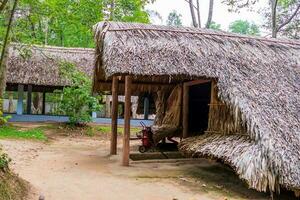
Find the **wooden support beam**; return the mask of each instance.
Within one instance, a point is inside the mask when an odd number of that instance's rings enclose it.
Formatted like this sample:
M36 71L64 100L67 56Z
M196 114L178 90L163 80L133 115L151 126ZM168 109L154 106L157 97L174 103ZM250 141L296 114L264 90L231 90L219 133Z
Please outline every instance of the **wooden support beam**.
M144 120L148 120L149 116L149 106L150 102L149 101L149 97L145 97L144 100Z
M27 114L31 114L31 110L32 98L32 85L28 85L27 88Z
M183 133L182 137L185 138L189 137L188 136L188 130L189 132L188 124L189 120L188 122L189 108L189 87L188 83L184 83L183 86L183 113L182 111L183 115Z
M189 86L201 84L211 82L211 80L207 79L203 79L199 80L195 80L187 82L184 83L188 86Z
M131 76L128 76L128 74L125 78L125 106L124 123L124 127L123 146L123 156L122 165L125 166L129 166L129 162L130 144L129 142L130 138L130 125L131 107L131 85L132 81Z
M211 83L211 94L209 108L209 114L208 123L208 127L207 131L211 131L212 127L212 120L214 120L213 117L213 113L216 108L216 106L223 106L226 104L220 104L220 102L218 102L217 89L217 84L216 80L212 80Z
M42 105L42 114L45 115L46 101L46 92L43 92Z
M117 153L117 136L118 118L118 83L118 79L115 75L113 78L112 87L112 98L111 117L112 121L111 126L111 133L110 150L110 154L112 155L116 155Z
M24 85L19 84L18 87L18 94L17 109L17 115L22 115L23 113L23 97L24 89Z

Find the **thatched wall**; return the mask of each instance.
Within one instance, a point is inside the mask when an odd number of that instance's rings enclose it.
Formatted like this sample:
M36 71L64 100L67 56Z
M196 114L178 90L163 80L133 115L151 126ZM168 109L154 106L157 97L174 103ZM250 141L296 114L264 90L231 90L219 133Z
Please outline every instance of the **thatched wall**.
M22 44L12 44L9 49L9 57L7 63L7 83L24 84L28 84L50 86L64 86L68 85L68 81L62 76L61 77L59 67L62 62L69 62L74 64L83 72L92 77L93 73L94 51L93 49L75 48L68 48L44 46L33 46Z
M180 76L189 77L195 79L202 77L214 78L218 80L218 98L234 110L240 111L240 118L247 128L249 148L249 154L239 153L241 160L239 165L235 162L231 162L238 170L239 175L250 183L250 186L264 192L268 187L273 190L279 185L295 190L300 190L300 77L300 43L296 41L248 37L222 32L218 32L202 29L169 27L138 24L116 23L100 23L95 26L95 37L97 45L96 51L97 57L94 80L94 90L98 91L101 80L108 80L113 75L131 74L135 76L152 77L169 76L169 83L173 81L172 77ZM211 151L218 150L218 140L226 141L231 136L225 136L217 140L212 137ZM235 144L227 141L222 147L232 149ZM253 167L249 167L248 154L256 155L250 161ZM225 151L215 156L224 160ZM199 144L198 148L202 153L204 149ZM232 155L228 154L229 158L234 159ZM259 171L262 176L256 176ZM242 141L236 140L242 145Z

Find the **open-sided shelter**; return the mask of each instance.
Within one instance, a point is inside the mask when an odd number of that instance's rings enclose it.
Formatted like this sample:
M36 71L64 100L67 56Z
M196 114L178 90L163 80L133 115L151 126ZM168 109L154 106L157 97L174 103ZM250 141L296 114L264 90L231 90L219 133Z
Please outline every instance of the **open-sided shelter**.
M108 22L100 22L95 26L96 54L96 63L94 77L94 92L110 90L113 95L113 99L117 99L118 94L125 93L125 125L123 159L123 164L128 166L129 142L129 99L131 94L143 92L159 93L180 86L182 87L181 98L175 105L181 107L180 115L182 131L182 137L187 138L181 142L180 149L188 156L206 156L220 159L232 166L241 179L245 180L250 187L262 191L279 191L280 186L290 189L299 195L300 185L300 43L296 41L251 37L202 29L169 27L130 23ZM116 118L113 114L112 153L115 153ZM188 138L195 131L199 136ZM113 100L113 113L115 112L115 104Z
M43 93L43 106L42 113L45 114L45 93L52 93L55 89L60 89L71 84L60 72L60 66L67 62L73 64L81 71L92 77L93 71L94 54L94 49L82 48L68 48L48 46L44 46L20 44L14 43L9 48L9 53L7 63L7 77L6 82L7 84L6 91L18 91L18 95L17 114L23 114L23 92L27 90L27 104L26 113L31 115L32 96L32 92L39 92Z

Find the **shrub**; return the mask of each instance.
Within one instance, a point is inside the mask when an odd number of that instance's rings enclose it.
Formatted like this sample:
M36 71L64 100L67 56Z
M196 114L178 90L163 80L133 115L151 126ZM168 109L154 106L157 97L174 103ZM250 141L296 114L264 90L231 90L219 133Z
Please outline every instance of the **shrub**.
M10 118L12 117L10 116L4 116L3 113L3 99L0 99L0 127L7 123Z
M92 86L92 79L82 72L76 69L76 68L73 64L65 62L61 62L60 69L61 75L65 76L65 78L71 82L71 86L65 88L61 91L61 95L59 101L58 110L62 113L66 114L69 118L69 123L72 125L80 125L85 124L92 121L91 115L93 111L96 111L100 109L99 98L92 96L91 92Z
M9 170L9 164L11 161L11 160L8 156L7 154L1 152L3 151L0 149L0 170L4 172L5 172Z

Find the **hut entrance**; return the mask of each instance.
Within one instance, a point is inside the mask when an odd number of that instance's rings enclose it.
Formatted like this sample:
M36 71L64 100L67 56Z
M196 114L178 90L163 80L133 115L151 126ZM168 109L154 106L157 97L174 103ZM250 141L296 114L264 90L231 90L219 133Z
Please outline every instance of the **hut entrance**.
M193 136L201 134L204 134L204 131L206 131L208 127L209 110L209 106L211 95L211 82L205 82L207 83L203 83L195 85L191 85L189 88L189 111L188 118L189 120L188 125L189 129L188 127L189 136Z

